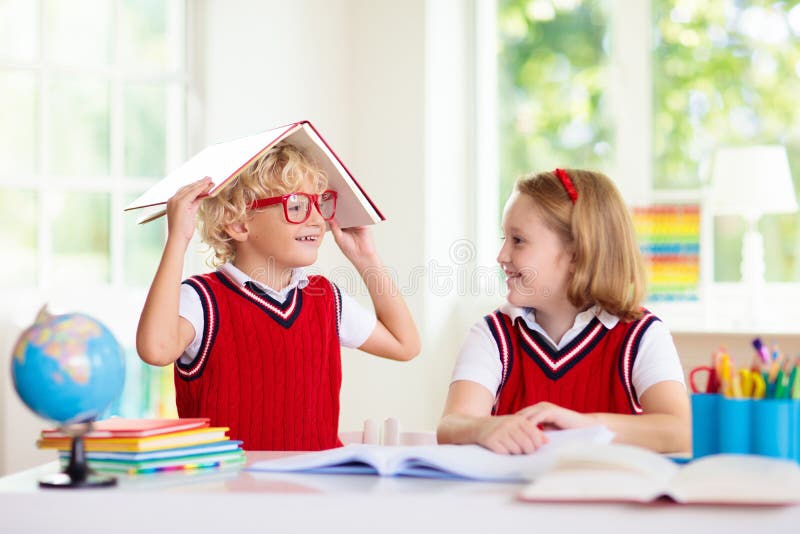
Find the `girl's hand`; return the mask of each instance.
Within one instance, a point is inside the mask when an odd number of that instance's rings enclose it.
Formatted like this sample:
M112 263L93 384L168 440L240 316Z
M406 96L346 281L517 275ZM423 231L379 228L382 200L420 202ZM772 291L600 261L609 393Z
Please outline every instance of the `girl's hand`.
M534 425L547 429L563 429L578 428L598 425L599 423L593 416L570 410L548 402L539 402L539 403L529 406L514 414L525 418Z
M195 232L195 219L201 200L206 197L213 184L211 178L207 177L181 188L167 201L167 215L168 237L174 237L183 240L187 245Z
M480 445L496 453L503 454L526 454L531 453L547 443L547 438L537 425L525 417L518 414L488 417L479 430L476 441Z
M357 227L342 229L332 219L329 224L336 243L345 256L357 267L366 260L372 261L376 253L373 239L369 228L365 227Z

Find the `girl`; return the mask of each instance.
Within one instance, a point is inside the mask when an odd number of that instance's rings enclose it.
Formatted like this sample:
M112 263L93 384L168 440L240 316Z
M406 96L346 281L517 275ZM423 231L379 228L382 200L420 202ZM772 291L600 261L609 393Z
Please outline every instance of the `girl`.
M504 241L497 259L507 278L508 302L473 326L459 354L437 436L440 443L476 443L499 453L530 453L547 442L541 427L565 429L603 424L615 433L615 440L663 452L690 450L690 411L678 355L666 326L640 305L644 293L643 268L628 210L611 179L597 172L559 169L521 178L504 209L502 227Z

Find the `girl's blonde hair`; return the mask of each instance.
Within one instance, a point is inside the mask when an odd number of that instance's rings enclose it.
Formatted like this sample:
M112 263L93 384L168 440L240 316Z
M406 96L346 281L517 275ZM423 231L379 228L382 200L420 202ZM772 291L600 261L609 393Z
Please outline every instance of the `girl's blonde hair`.
M306 178L310 178L317 194L327 189L327 178L322 169L293 145L286 143L278 143L243 171L217 195L205 199L201 202L198 212L198 225L201 238L215 254L208 262L214 267L235 259L235 250L234 243L225 229L227 225L248 220L251 215L247 209L253 201L298 191Z
M553 171L524 176L517 181L515 189L522 194L530 196L541 211L545 224L561 238L564 244L574 251L575 271L568 285L567 296L572 305L580 309L596 304L627 322L642 317L641 302L645 294L644 267L635 236L631 215L614 183L604 174L585 170L565 169L577 192L577 199L573 204L564 186Z

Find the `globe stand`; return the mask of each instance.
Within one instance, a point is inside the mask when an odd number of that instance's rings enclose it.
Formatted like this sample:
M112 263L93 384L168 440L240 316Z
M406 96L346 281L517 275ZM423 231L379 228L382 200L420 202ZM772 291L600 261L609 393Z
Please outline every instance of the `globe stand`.
M83 435L91 430L91 423L79 425L81 429L74 429L65 426L61 429L72 438L70 460L64 471L51 475L39 480L39 486L45 488L87 488L116 486L117 482L115 477L98 474L90 469L86 460L85 447Z

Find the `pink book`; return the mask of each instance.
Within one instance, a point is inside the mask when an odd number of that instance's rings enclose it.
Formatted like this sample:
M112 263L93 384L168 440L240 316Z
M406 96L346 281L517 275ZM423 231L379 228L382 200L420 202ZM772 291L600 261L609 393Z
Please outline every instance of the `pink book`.
M209 427L209 418L157 419L136 419L112 418L93 423L93 430L84 436L90 438L129 438L153 436L200 428ZM61 438L68 436L59 429L48 429L41 432L41 438Z

